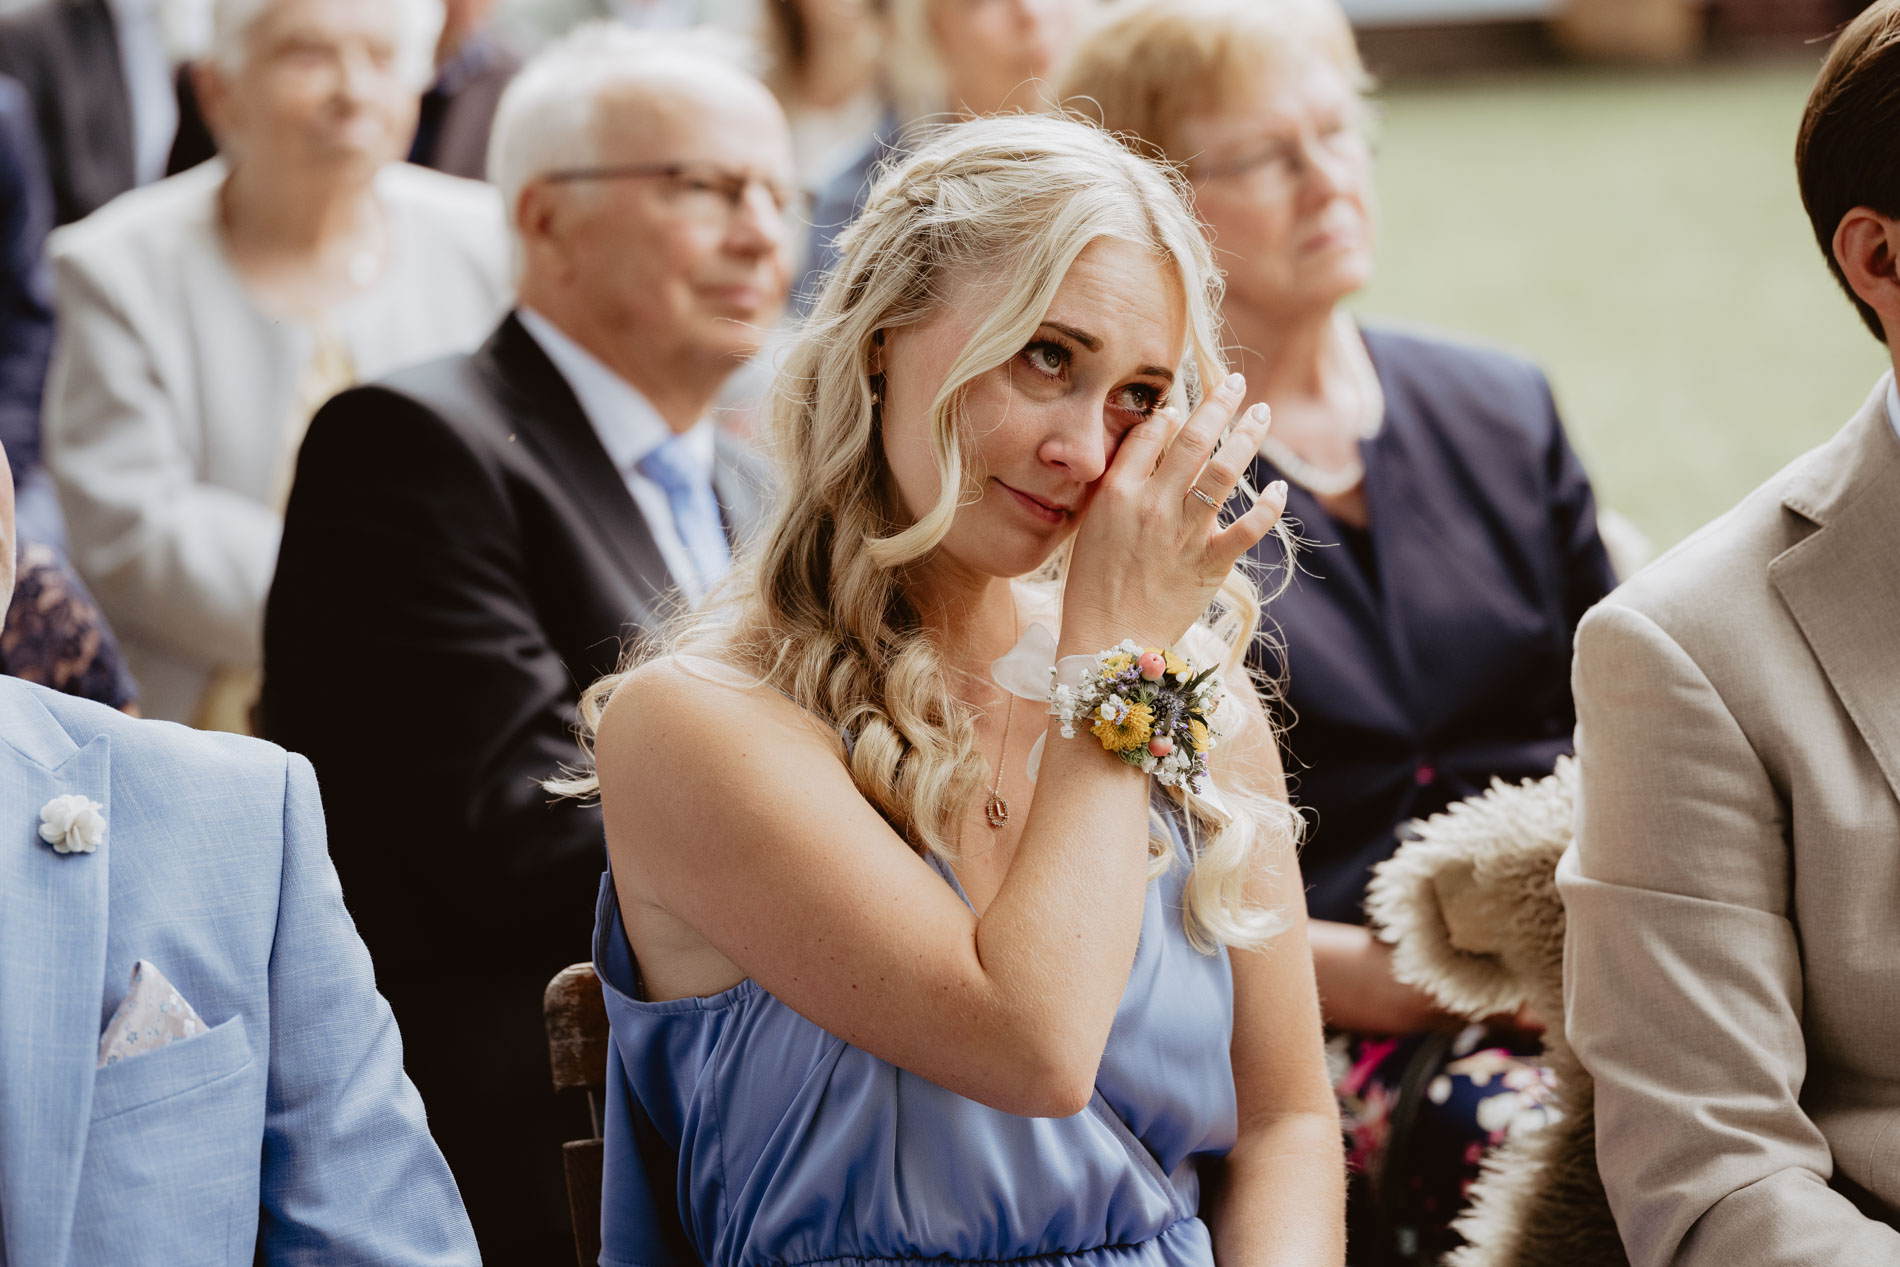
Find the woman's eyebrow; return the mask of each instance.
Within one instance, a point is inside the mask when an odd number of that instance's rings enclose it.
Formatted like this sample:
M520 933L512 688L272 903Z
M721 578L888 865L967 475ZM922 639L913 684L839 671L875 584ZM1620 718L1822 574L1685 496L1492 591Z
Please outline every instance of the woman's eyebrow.
M1101 341L1098 337L1076 328L1059 322L1043 321L1043 325L1065 334L1091 352L1100 351Z
M1044 321L1041 325L1062 333L1092 352L1099 351L1102 345L1100 338L1087 332L1060 322ZM1150 377L1157 377L1172 383L1175 377L1173 370L1160 365L1147 365L1136 371L1139 376Z

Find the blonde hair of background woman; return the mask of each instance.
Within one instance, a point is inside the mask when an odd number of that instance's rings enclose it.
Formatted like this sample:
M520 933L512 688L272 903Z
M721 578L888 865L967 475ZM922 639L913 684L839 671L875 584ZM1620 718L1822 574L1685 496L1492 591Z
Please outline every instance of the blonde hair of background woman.
M887 16L888 34L885 55L886 84L897 118L905 124L946 113L956 104L949 101L949 83L931 26L930 0L888 0Z
M1188 167L1197 156L1185 152L1180 130L1187 119L1220 113L1259 89L1264 69L1297 66L1317 56L1332 64L1361 95L1370 91L1373 84L1363 65L1350 22L1336 0L1119 0L1099 13L1061 75L1059 98L1065 107L1127 139L1138 152Z
M959 827L985 787L985 757L975 749L972 710L957 697L937 642L906 598L905 574L942 543L961 504L981 495L967 460L973 434L959 407L964 386L1013 357L1030 340L1076 257L1095 239L1117 238L1154 251L1171 266L1185 293L1189 348L1176 403L1193 407L1204 385L1225 375L1217 337L1219 276L1177 179L1088 124L1019 114L943 128L877 182L862 216L841 239L841 258L778 375L771 420L782 498L762 541L742 556L721 593L644 641L618 672L593 684L580 703L584 739L591 740L608 699L638 662L669 651L706 655L783 692L803 708L853 736L847 764L857 789L915 848L954 861ZM907 514L884 461L873 363L882 333L922 321L945 302L953 281L994 279L980 294L992 303L936 395L930 420L942 494L920 517ZM1189 807L1192 866L1184 893L1186 931L1198 947L1257 945L1285 926L1280 913L1248 906L1243 892L1266 832L1297 839L1299 818L1283 800L1222 786L1230 817L1225 826L1198 800ZM1261 610L1255 585L1236 568L1195 639L1239 674ZM592 773L549 783L556 792L589 796L599 789ZM1149 842L1156 875L1172 863L1159 823ZM1037 581L1059 596L1060 558Z

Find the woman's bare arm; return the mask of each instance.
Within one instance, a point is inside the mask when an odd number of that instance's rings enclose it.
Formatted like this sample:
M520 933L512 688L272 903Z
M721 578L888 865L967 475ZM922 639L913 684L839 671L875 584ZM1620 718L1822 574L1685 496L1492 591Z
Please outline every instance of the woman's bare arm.
M1339 1028L1366 1033L1402 1033L1463 1023L1440 1010L1424 992L1398 981L1393 974L1391 949L1364 926L1317 920L1310 922L1308 932L1316 970L1325 1022Z
M1052 738L1010 873L980 920L859 794L830 740L780 697L711 685L670 660L643 667L617 692L600 728L598 754L609 847L624 902L634 890L681 920L765 989L824 1029L898 1066L992 1106L1027 1115L1065 1116L1084 1107L1133 957L1146 884L1146 777L1090 745Z
M962 903L856 790L829 737L814 732L807 716L769 691L720 688L663 660L642 668L619 688L603 718L596 746L608 840L616 875L637 891L802 1015L856 1046L970 1098L1022 1115L1067 1116L1085 1107L1135 953L1147 876L1147 777L1084 739L1066 742L1052 726L1031 807L1002 884L979 918ZM1126 433L1111 469L1096 485L1072 554L1058 653L1092 653L1130 635L1150 644L1172 642L1206 606L1237 558L1272 527L1282 503L1264 500L1229 526L1186 494L1193 480L1231 489L1266 423L1250 415L1221 440L1241 391L1230 381L1168 440L1169 419L1158 414Z
M1221 1267L1268 1264L1278 1267L1338 1266L1343 1262L1345 1174L1339 1112L1326 1074L1318 997L1308 941L1303 889L1293 843L1285 833L1273 832L1259 844L1261 865L1248 884L1252 902L1284 912L1290 926L1259 949L1231 951L1235 1004L1232 1056L1239 1120L1237 1144L1211 1176L1204 1209ZM1249 684L1231 680L1228 686L1243 707L1245 723L1216 753L1218 773L1225 783L1285 800L1284 779L1276 746L1262 709Z

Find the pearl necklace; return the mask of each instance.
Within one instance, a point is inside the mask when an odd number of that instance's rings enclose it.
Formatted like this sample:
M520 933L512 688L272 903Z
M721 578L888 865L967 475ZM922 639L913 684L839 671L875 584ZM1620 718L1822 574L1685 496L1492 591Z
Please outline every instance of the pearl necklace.
M1344 467L1324 468L1306 460L1270 432L1260 441L1259 452L1289 479L1320 497L1339 497L1358 487L1365 478L1365 465L1356 448L1353 459ZM1335 312L1334 329L1355 381L1359 417L1357 429L1359 441L1371 440L1382 430L1385 412L1385 397L1375 369L1354 322L1343 312Z

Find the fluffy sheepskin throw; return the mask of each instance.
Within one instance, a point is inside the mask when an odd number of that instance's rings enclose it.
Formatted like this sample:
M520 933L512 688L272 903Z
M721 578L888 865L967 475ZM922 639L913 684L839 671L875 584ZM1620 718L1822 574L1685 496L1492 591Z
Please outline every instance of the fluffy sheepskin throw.
M1527 1002L1546 1025L1546 1059L1554 1073L1559 1117L1538 1131L1507 1138L1486 1160L1467 1209L1454 1226L1468 1243L1448 1256L1444 1267L1628 1267L1602 1187L1595 1159L1592 1083L1564 1039L1562 961L1566 917L1555 883L1555 866L1572 839L1572 812L1577 778L1574 760L1565 757L1551 776L1513 786L1496 780L1488 791L1412 827L1419 834L1375 870L1366 905L1374 926L1394 947L1394 970L1399 979L1425 990L1446 1010L1475 1020L1516 1010Z

